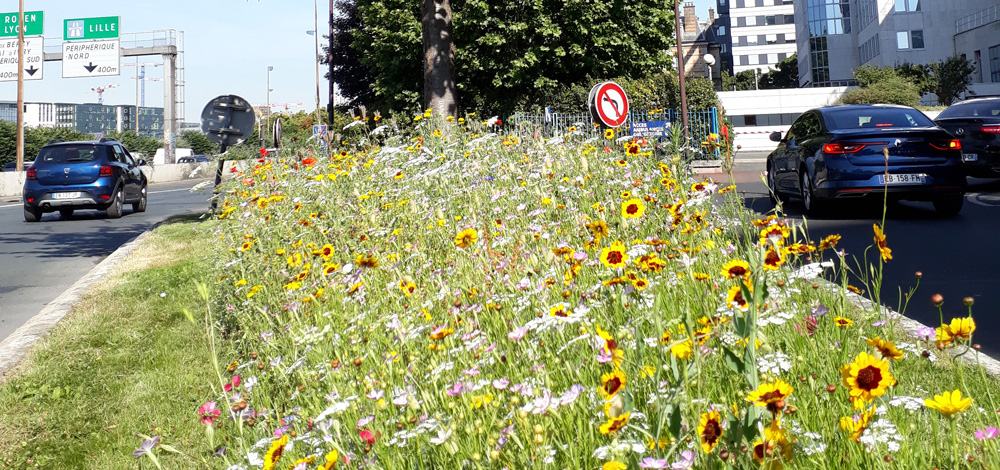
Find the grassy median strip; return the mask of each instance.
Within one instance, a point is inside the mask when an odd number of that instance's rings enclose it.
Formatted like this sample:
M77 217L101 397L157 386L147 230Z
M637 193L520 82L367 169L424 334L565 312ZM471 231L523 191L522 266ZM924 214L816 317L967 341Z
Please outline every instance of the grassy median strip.
M208 226L192 218L178 218L158 228L104 280L100 281L66 319L38 344L0 388L0 468L69 468L112 469L152 467L144 458L140 463L133 454L144 439L138 435L160 436L162 442L184 449L184 454L165 453L160 459L165 468L202 468L213 456L196 413L214 376L204 327L189 322L183 311L205 311L195 286L212 276L208 248L211 236Z

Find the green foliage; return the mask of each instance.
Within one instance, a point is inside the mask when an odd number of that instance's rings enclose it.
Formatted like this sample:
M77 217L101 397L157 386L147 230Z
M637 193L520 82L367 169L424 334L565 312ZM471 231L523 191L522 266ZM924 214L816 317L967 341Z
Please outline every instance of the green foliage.
M163 147L163 141L153 137L139 135L134 131L130 131L118 132L114 131L108 133L107 136L114 138L121 142L132 155L141 154L146 160L151 160L153 155L155 155L156 150Z
M896 74L901 77L914 84L918 89L921 94L932 92L934 87L930 73L930 67L925 64L917 64L906 62L895 67Z
M191 148L194 154L209 155L217 153L218 149L218 145L213 142L206 136L200 132L196 131L185 131L177 142L177 146L181 148Z
M960 56L953 56L942 61L931 63L929 69L932 87L930 91L936 94L939 104L949 106L962 93L968 90L975 68L973 64L965 58Z
M798 63L796 55L792 55L776 65L776 69L768 71L759 77L759 89L776 89L799 88L798 77Z
M628 95L631 109L636 110L649 110L665 108L680 109L680 90L677 75L673 73L660 73L641 78L616 77L609 79L622 86ZM576 113L586 111L589 91L594 85L609 80L589 78L581 83L567 86L546 94L541 99L541 103L535 105L526 100L519 101L515 107L517 111L538 112L547 105L555 112ZM685 84L689 110L706 109L719 106L716 92L707 78L688 77Z
M838 102L842 104L896 104L908 106L916 106L920 100L920 94L917 86L903 78L896 75L890 75L866 87L857 88L846 93Z
M725 91L741 91L757 89L758 85L757 80L754 79L759 76L759 70L745 70L738 73L734 76L730 76L727 71L722 71L722 89Z
M33 161L39 150L51 140L58 139L66 141L85 140L93 140L92 136L78 132L69 128L42 128L24 127L24 161ZM0 165L16 161L16 123L0 120Z
M858 83L859 87L864 88L868 87L876 83L899 77L899 74L892 67L886 66L873 66L866 64L853 71L853 76Z
M544 106L563 88L579 85L589 77L641 76L667 67L673 16L666 4L656 1L619 2L612 7L599 0L497 3L480 0L454 0L452 4L456 75L460 106L494 114L513 111L517 106ZM374 81L364 84L374 89L376 100L366 104L379 109L414 109L422 104L422 53L419 3L397 0L356 0L360 27L356 29L350 46L356 50L362 65L371 70ZM338 48L348 46L347 41L338 42ZM335 51L337 57L348 57L346 53ZM346 93L354 84L341 86Z

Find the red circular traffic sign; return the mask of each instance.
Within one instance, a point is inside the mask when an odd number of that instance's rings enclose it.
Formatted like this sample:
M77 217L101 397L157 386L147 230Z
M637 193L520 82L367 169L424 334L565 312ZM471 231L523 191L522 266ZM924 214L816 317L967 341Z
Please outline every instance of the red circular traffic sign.
M617 83L611 82L605 82L598 86L591 105L600 121L610 127L618 127L625 123L628 119L629 107L628 100L624 90Z

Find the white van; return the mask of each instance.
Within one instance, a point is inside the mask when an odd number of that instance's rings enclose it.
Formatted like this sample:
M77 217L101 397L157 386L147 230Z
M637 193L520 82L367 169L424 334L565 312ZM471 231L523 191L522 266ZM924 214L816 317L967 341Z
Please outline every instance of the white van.
M161 148L156 150L153 160L153 165L159 165L165 163L165 149ZM193 150L189 148L175 148L175 158L178 159L182 157L189 157L193 155Z

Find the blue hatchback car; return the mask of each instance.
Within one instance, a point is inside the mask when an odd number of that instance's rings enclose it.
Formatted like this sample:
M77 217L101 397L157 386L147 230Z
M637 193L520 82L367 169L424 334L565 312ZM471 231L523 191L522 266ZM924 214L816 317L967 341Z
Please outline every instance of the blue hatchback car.
M71 217L74 211L87 209L105 211L109 219L122 217L124 203L130 203L134 212L145 212L147 204L147 179L139 168L146 163L142 160L135 160L119 142L113 139L103 138L98 141L62 142L52 142L41 148L33 164L27 170L23 193L24 217L27 222L38 222L44 213L58 211L64 219Z
M787 133L773 133L770 139L780 144L766 160L766 179L772 199L784 201L791 197L801 197L806 214L814 215L820 213L832 202L848 199L874 197L880 205L882 198L930 201L941 216L953 216L961 211L967 184L962 159L962 144L919 111L911 107L888 105L850 105L826 107L807 111L797 118Z

